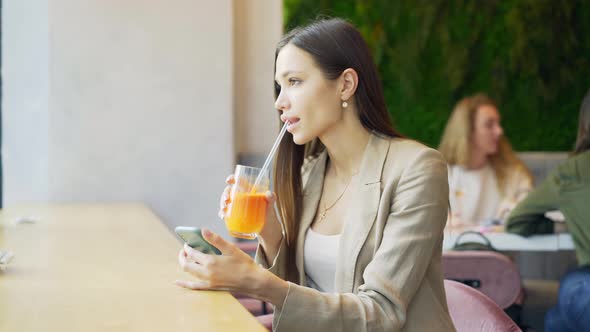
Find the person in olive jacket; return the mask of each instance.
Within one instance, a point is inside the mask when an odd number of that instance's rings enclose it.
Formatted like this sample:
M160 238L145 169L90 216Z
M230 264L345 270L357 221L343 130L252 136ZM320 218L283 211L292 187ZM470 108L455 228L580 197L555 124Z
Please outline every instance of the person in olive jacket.
M587 92L580 109L578 135L573 155L566 161L561 164L532 192L514 209L508 219L506 226L507 231L525 236L552 233L557 231L563 226L545 217L545 213L552 210L559 210L564 214L566 228L571 234L575 245L578 264L578 268L565 276L560 283L558 304L548 312L545 318L545 325L546 331L588 331L590 327L590 91Z

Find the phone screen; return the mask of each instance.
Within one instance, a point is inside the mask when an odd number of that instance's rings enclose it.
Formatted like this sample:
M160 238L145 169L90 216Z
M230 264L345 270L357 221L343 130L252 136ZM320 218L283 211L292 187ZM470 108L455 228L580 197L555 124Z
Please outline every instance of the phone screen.
M203 237L200 229L195 227L179 226L175 228L175 233L186 243L191 247L202 252L206 254L210 254L221 255L221 253L218 249L207 242Z

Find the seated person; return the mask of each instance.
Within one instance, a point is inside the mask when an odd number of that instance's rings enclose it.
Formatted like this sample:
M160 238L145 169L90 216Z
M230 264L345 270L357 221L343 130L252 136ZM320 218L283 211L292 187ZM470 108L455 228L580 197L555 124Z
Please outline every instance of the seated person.
M223 252L220 256L207 255L186 245L179 254L179 264L193 277L189 280L178 281L178 285L191 289L221 289L235 292L271 303L274 307L273 331L400 331L455 331L447 306L444 288L441 258L444 224L447 216L448 198L447 166L439 152L398 135L389 119L377 71L364 38L355 27L340 18L320 21L291 31L280 41L275 54L275 106L284 122L290 122L278 149L273 173L276 195L267 192L270 206L265 223L258 237L260 246L255 261L231 244L209 231L203 230L204 238ZM227 213L229 185L220 200L220 217ZM280 216L275 215L274 196Z
M546 331L586 331L590 326L590 90L585 97L580 110L578 134L573 156L559 166L524 200L513 210L507 221L506 231L523 235L554 233L561 228L562 224L554 222L546 217L546 212L557 209L561 211L565 217L565 223L574 241L579 268L565 276L560 283L558 305L546 314Z
M448 224L454 228L471 228L488 224L498 224L502 222L516 203L525 197L532 187L532 178L526 166L517 158L503 132L500 122L500 116L495 102L483 93L465 98L458 102L453 111L444 131L439 148L449 165L450 214Z

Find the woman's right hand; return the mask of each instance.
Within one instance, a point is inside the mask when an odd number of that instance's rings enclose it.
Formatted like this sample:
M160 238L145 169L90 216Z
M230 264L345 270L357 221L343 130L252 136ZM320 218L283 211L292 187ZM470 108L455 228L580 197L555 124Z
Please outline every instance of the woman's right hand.
M273 245L278 245L282 238L282 229L275 212L274 205L276 201L276 194L270 191L266 191L265 196L267 203L267 211L264 226L259 235L260 240L263 244L267 243ZM235 178L233 174L226 178L226 186L220 198L220 208L218 214L220 219L224 220L227 212L228 206L231 201L231 195L230 195L232 187L235 183Z

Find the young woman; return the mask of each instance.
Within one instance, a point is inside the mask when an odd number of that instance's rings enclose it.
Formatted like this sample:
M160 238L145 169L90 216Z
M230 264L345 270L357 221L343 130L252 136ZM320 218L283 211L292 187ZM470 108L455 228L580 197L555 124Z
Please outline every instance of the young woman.
M367 46L357 29L340 18L317 22L289 32L278 45L275 58L276 106L282 120L291 123L279 149L274 169L276 196L270 192L267 199L278 204L279 218L269 209L269 217L259 237L260 244L255 261L217 235L204 231L205 238L223 252L222 256L209 256L185 246L179 255L180 265L195 278L177 284L192 289L223 289L242 293L269 302L275 306L273 327L277 331L455 331L447 309L441 265L443 231L447 214L448 188L446 164L439 153L414 141L401 138L393 128L387 112L379 79ZM220 215L224 215L228 188L222 197Z
M531 189L532 179L525 165L516 157L503 133L500 123L500 116L495 102L483 93L464 98L457 103L443 133L439 149L449 164L449 183L451 212L449 221L450 226L460 228L502 223L509 212Z
M542 234L553 233L564 226L560 223L556 223L545 217L545 213L555 209L561 211L565 217L565 223L574 241L579 268L565 276L560 283L558 305L547 313L545 323L545 329L550 332L559 331L584 331L590 327L590 183L590 91L587 92L580 109L578 134L573 156L559 166L523 201L512 211L507 223L507 231L526 236L534 234Z

